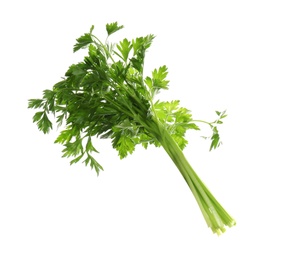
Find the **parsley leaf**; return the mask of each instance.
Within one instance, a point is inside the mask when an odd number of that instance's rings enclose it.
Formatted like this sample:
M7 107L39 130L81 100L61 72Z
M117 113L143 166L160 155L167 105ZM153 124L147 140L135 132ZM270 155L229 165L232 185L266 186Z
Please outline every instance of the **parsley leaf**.
M125 27L123 26L118 26L118 23L117 22L113 22L115 23L106 24L106 30L108 34L108 36L121 29Z
M76 38L77 43L75 44L73 49L74 51L75 52L82 48L86 48L87 46L93 42L93 40L91 34L92 33L87 33L85 34L77 39Z

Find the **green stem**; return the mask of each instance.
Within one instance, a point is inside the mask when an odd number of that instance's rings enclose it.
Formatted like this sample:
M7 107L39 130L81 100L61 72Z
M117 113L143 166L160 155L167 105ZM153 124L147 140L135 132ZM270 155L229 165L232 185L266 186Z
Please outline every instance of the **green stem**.
M184 155L182 151L172 137L165 128L164 126L157 122L159 130L159 135L157 138L165 150L177 167L181 173L183 177L189 186L199 206L206 221L208 226L212 229L213 232L219 235L226 231L225 226L231 227L236 224L235 221L226 211L215 198L205 185L200 179L187 160Z
M196 123L197 122L206 124L212 126L213 123L214 125L215 121L213 122L209 122L202 120L193 120L191 121L192 123L195 122Z
M99 38L93 35L91 36L96 39L99 44L111 60L114 64L115 62L115 61L112 56L110 52L109 52L105 46L100 40Z

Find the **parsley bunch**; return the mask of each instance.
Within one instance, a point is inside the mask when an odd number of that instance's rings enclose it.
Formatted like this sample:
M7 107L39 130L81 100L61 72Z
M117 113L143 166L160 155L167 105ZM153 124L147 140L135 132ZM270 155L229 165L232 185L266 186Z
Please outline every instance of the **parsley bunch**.
M188 143L185 137L186 131L190 129L199 130L197 122L207 123L211 128L212 132L210 149L218 147L220 142L217 126L222 123L222 119L226 116L225 112L216 112L219 118L213 122L197 121L192 119L191 113L188 109L181 107L179 100L169 101L155 100L160 90L167 90L169 82L166 78L168 73L166 66L162 66L152 71L151 75L147 76L143 75L145 55L154 38L151 34L144 37L139 37L130 41L125 38L117 44L108 43L108 37L104 43L93 34L94 26L92 26L89 32L78 38L74 48L74 52L85 48L89 50L83 61L72 65L67 70L63 79L54 85L52 89L43 91L42 99L30 99L27 107L40 110L33 115L33 121L37 123L38 129L46 134L52 129L53 123L49 118L50 113L54 115L56 125L65 127L54 141L63 145L62 157L72 157L71 164L81 161L92 168L98 173L103 169L93 156L97 151L92 142L92 137L107 138L112 139L112 147L117 150L121 159L134 152L135 146L141 144L145 149L150 143L158 147L162 146L173 161L186 181L195 197L207 223L214 233L220 234L226 230L225 226L235 226L235 221L222 207L200 179L187 161L182 151ZM123 28L116 23L106 24L107 35L110 35Z

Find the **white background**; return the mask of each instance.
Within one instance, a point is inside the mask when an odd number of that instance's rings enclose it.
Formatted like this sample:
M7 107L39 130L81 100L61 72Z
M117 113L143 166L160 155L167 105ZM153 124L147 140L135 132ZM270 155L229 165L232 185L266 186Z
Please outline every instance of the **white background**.
M0 201L0 259L6 260L33 259L72 260L89 259L110 260L176 259L281 259L280 246L280 200L281 196L280 185L280 131L281 35L281 12L280 1L114 1L28 1L2 1L0 5L1 126ZM97 141L96 146L100 153L97 158L106 170L97 177L95 173L81 164L69 166L69 160L61 158L61 146L53 143L58 133L56 129L48 135L43 135L32 122L33 111L27 109L27 99L41 97L42 90L52 87L64 74L69 65L79 60L86 53L72 54L72 49L76 38L88 31L93 23L96 27L95 32L100 38L104 37L105 24L117 21L126 27L111 38L116 41L152 33L157 36L147 55L146 71L164 64L169 67L170 90L162 95L163 99L180 99L182 104L193 111L194 118L212 120L215 116L214 110L227 110L228 116L221 128L222 146L214 152L208 152L208 143L200 137L200 133L189 133L190 143L184 153L197 172L221 203L237 221L237 225L218 238L207 227L192 194L180 174L162 149L149 148L146 152L141 148L121 162L108 141Z

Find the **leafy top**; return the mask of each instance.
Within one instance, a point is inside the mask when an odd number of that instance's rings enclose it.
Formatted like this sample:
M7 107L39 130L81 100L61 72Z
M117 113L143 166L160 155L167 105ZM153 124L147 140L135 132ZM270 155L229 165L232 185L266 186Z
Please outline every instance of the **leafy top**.
M143 72L145 54L154 39L155 35L148 35L144 37L139 37L130 41L125 38L117 44L102 43L93 33L94 25L89 31L77 39L73 51L88 48L88 54L81 62L71 65L66 72L64 78L54 85L52 89L43 91L42 99L29 99L28 108L39 109L33 117L33 121L37 123L38 129L46 134L51 130L53 124L48 116L51 112L56 118L55 123L59 126L65 125L65 129L61 131L55 142L64 145L63 157L74 157L70 163L75 163L81 160L99 173L102 167L94 158L92 153L97 151L92 142L92 136L112 139L112 145L118 152L120 158L124 158L135 150L135 146L139 144L146 148L150 144L160 147L158 123L163 124L182 150L186 145L185 133L189 129L199 130L188 109L180 107L178 100L169 102L155 101L155 96L162 90L167 90L169 82L167 78L168 70L165 65L153 70L151 75L144 77ZM221 124L226 112L217 112L219 119L209 124L213 131L211 149L218 147L220 143L216 124ZM108 36L123 28L117 22L105 25Z

